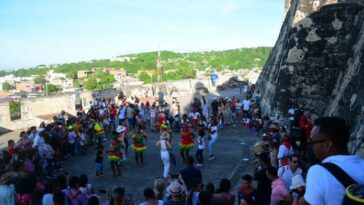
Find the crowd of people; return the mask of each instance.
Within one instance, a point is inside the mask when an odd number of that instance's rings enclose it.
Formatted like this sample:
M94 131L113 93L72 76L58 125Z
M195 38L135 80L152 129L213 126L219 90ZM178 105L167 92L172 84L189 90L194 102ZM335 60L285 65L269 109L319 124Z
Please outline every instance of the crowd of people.
M179 103L175 97L170 105L162 99L155 101L143 101L136 97L126 97L121 94L114 99L95 99L91 102L91 107L86 113L80 106L76 116L67 115L63 110L59 115L54 117L52 124L41 123L38 128L34 127L20 133L20 137L18 141L9 140L7 150L3 150L0 165L0 204L21 205L44 204L90 205L97 204L134 204L133 200L125 196L125 187L118 187L113 190L99 190L106 194L106 201L102 202L100 198L88 181L88 175L72 176L62 168L63 161L94 151L93 146L97 149L95 156L95 176L100 177L111 172L104 169L106 158L110 165L112 175L116 177L123 176L122 163L131 156L130 151L134 151L134 159L138 168L144 166L144 155L147 148L148 133L154 132L161 136L154 146L147 149L159 149L164 172L154 183L154 187L146 187L143 193L145 200L142 204L165 204L169 205L190 204L196 205L223 204L259 205L272 204L342 204L345 195L345 188L352 184L364 184L364 161L357 156L348 154L347 145L350 135L347 125L344 120L334 117L319 118L300 111L298 104L288 110L286 120L275 121L261 113L259 92L255 92L254 85L246 84L239 96L214 98L209 100L204 97L194 99L186 111L182 112ZM217 190L212 183L204 184L200 168L206 165L203 151L207 148L208 162L219 156L214 148L219 138L220 130L236 126L241 126L259 135L258 143L254 147L254 154L258 163L254 173L243 175L237 193L231 192L233 182L226 178L222 179ZM172 147L178 143L179 154L186 167L176 174L170 173L170 167L176 163L176 152ZM362 186L351 186L349 192L354 196L362 195ZM347 174L345 182L339 177L343 175ZM193 147L197 152L192 154Z

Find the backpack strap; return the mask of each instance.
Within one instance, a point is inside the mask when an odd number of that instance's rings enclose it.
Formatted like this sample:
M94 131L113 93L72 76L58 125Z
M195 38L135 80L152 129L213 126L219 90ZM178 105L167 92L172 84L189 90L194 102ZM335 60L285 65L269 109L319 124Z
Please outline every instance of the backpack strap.
M322 163L321 166L325 168L341 183L345 188L352 184L359 184L351 177L343 170L340 167L333 163Z

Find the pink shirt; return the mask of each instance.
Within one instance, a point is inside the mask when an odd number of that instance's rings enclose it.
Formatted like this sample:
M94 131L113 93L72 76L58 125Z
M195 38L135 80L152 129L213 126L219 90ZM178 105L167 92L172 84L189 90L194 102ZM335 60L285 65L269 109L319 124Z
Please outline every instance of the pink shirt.
M275 179L277 180L272 181L272 185L271 200L271 205L278 205L280 200L284 197L286 197L290 195L286 187L284 181L280 178Z

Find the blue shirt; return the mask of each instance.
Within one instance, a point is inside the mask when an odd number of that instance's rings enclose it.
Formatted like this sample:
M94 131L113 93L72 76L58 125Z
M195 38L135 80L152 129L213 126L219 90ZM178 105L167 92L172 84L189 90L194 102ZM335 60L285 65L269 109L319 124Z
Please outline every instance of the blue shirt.
M202 176L201 171L193 166L188 166L180 171L180 173L189 191L190 189L191 191L194 182L198 181L202 183Z
M0 204L3 205L15 205L15 189L14 185L0 185Z

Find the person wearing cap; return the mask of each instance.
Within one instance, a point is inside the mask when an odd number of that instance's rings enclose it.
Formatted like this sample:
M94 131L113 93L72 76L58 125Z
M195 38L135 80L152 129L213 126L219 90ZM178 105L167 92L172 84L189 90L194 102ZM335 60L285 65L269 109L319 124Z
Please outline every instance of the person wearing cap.
M292 184L289 188L293 191L291 193L293 201L292 205L298 205L299 200L304 197L305 191L305 182L302 176L303 175L297 174L299 175L295 175L292 179Z
M118 127L116 129L117 137L118 139L121 143L122 144L120 152L122 153L122 160L126 160L126 156L127 144L128 142L126 138L126 133L128 128L126 126L122 125L118 125ZM123 124L126 124L126 121L124 121Z
M158 146L160 150L161 161L162 160L164 166L163 167L163 177L166 178L167 178L169 173L170 163L169 151L172 147L170 142L168 140L168 136L169 138L168 132L165 131L161 133L160 139L156 144L157 148ZM167 129L167 127L164 123L161 127L163 128L161 129Z
M147 138L144 132L139 125L136 127L136 131L132 138L133 139L133 143L131 147L134 150L135 154L135 159L137 166L137 167L142 166L144 162L143 153L146 149L145 142Z
M169 199L164 202L164 205L184 205L186 204L184 195L184 191L183 186L177 181L179 180L173 180L169 186L168 186L166 190L170 197Z
M15 177L17 177L17 173L15 172L5 172L7 173L3 173L0 178L0 204L3 205L15 205L16 201L16 196L15 187L13 183L12 182Z

